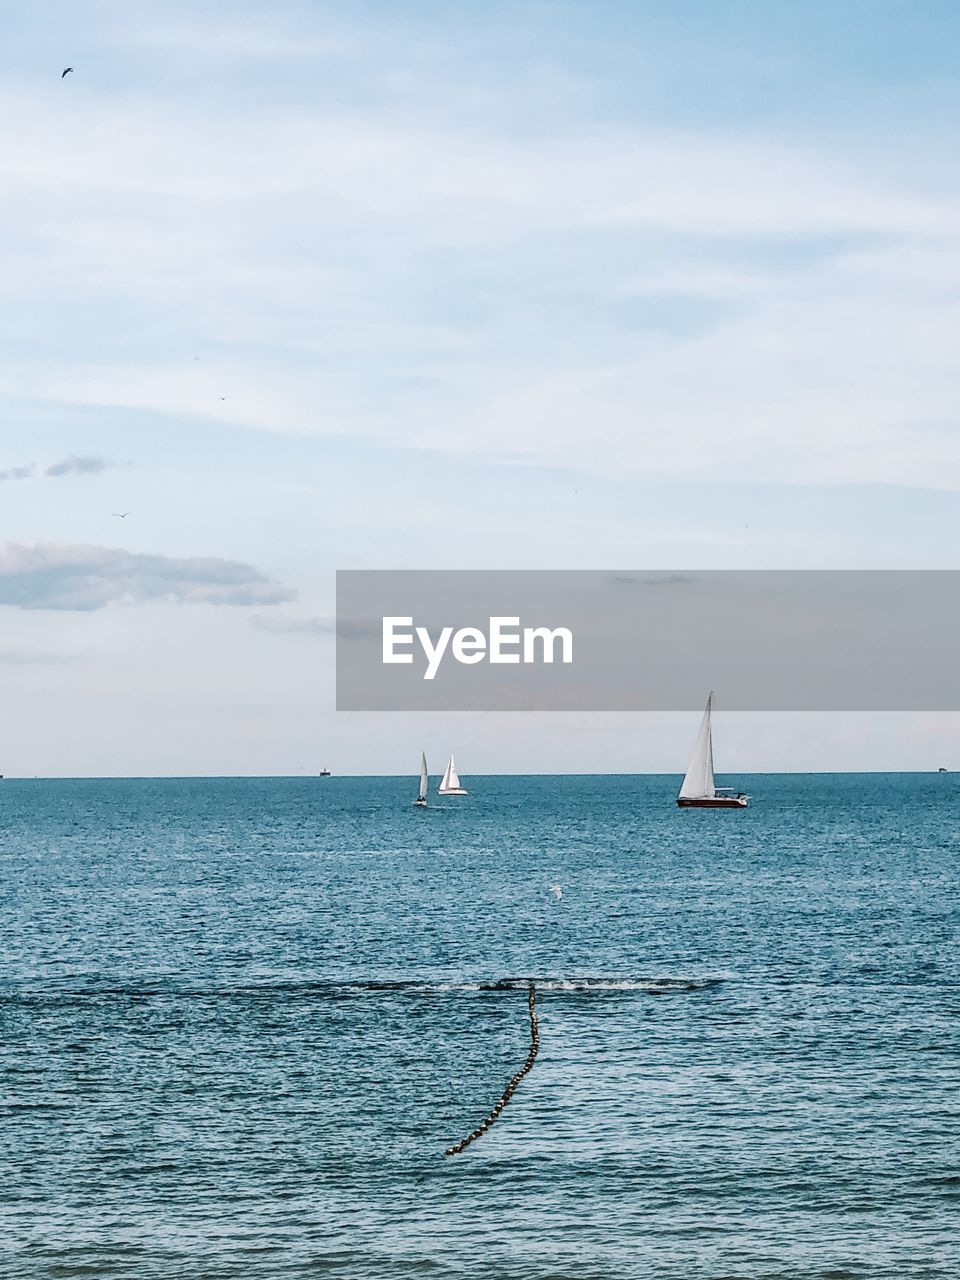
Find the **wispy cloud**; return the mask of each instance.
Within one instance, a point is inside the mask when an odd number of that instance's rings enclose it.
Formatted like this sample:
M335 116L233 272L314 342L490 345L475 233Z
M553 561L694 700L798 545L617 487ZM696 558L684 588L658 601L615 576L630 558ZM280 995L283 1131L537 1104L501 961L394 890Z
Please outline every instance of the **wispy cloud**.
M23 124L0 158L8 255L0 261L0 297L53 307L92 297L148 322L162 356L133 340L122 359L71 346L0 370L0 390L31 399L132 409L268 431L364 436L416 448L699 481L822 482L872 480L960 487L960 439L947 432L957 398L954 351L960 242L956 176L916 150L857 145L841 127L789 131L760 115L747 126L717 119L695 94L681 124L631 106L629 85L622 84L623 110L606 116L587 108L599 84L595 65L546 66L534 55L539 18L527 10L520 20L530 44L513 46L495 19L469 36L452 22L427 42L374 30L371 17L343 20L334 34L302 12L239 13L223 24L179 9L167 19L133 19L110 29L111 67L125 39L138 57L184 49L219 78L213 95L194 61L178 92L130 85L120 113L115 96L79 79L65 95L11 84L0 107ZM483 87L462 75L474 39L495 31L514 61L484 60ZM302 51L332 58L339 92L318 96ZM216 345L210 359L193 362L193 341ZM232 98L230 64L251 100Z
M78 661L78 654L47 652L36 650L29 651L7 650L0 650L0 666L57 666Z
M0 470L0 482L33 478L41 474L48 478L60 478L74 475L87 476L98 475L109 469L114 465L107 459L98 455L69 456L42 469L35 462Z
M72 456L50 465L46 468L44 474L49 477L60 477L70 475L97 475L108 469L111 465L108 460L98 455L85 455L83 456Z
M314 616L303 618L269 617L255 616L252 620L255 627L259 630L273 634L301 634L326 637L338 636L342 639L359 639L381 635L382 623L380 619L370 620Z
M273 634L301 634L331 636L336 635L336 620L332 617L321 617L315 616L303 618L268 617L254 616L252 622L256 629Z
M707 480L838 482L856 479L960 486L960 441L943 439L956 399L952 335L958 322L955 282L960 254L952 196L911 193L893 173L839 172L838 156L702 133L598 136L588 145L457 136L385 122L288 118L260 121L238 138L208 119L182 127L162 119L110 124L108 133L125 160L89 154L69 219L51 211L48 239L23 288L105 292L214 337L222 346L214 364L152 360L140 352L128 364L106 365L71 358L0 372L0 382L41 399L133 409L292 433L358 435L444 451ZM44 177L18 168L5 185L44 202ZM40 135L29 164L46 155L62 182L60 144ZM258 200L245 203L237 183L250 171L259 174ZM148 175L134 152L145 134L154 138ZM19 267L12 262L5 291L16 294ZM104 190L111 190L111 218L102 216ZM89 122L92 137L108 129L102 120ZM797 241L818 250L790 254Z
M26 610L95 611L113 603L136 604L161 601L233 606L275 605L296 599L296 593L275 583L248 563L212 557L176 558L95 546L76 546L53 543L8 543L0 544L0 604Z

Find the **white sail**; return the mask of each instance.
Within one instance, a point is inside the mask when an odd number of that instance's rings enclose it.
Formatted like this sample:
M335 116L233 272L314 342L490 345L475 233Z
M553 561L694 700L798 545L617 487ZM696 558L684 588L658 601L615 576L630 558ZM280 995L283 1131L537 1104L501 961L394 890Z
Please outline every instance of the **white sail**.
M424 800L426 796L428 787L428 771L425 753L422 753L418 799Z
M710 692L688 767L679 794L681 798L690 799L713 798L716 794L713 761L711 722L712 701L713 693Z
M439 794L468 794L462 786L457 772L453 755L451 755L439 787Z

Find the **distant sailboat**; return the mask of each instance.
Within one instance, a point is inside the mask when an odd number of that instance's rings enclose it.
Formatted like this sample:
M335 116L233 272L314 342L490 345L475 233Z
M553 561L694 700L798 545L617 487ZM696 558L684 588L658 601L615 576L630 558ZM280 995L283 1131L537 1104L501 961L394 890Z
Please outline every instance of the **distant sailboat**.
M680 807L745 808L749 798L743 793L730 788L716 788L714 773L711 722L713 692L708 698L688 768L676 801Z
M439 795L465 795L469 793L462 786L456 768L453 754L451 756L439 787Z
M425 753L422 753L418 795L414 802L417 807L427 807L428 771Z

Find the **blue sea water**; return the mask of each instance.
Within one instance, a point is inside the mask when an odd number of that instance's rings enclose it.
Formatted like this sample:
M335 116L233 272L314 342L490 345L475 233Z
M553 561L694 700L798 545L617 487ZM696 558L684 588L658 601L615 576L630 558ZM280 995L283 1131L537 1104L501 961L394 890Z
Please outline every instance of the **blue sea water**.
M0 1133L0 1276L9 1277L408 1278L503 1280L839 1280L960 1276L960 874L960 776L804 775L747 778L754 804L746 812L678 811L673 777L469 778L470 796L413 809L414 779L313 779L4 781L0 786ZM541 1040L538 1060L495 1126L459 1157L442 1153L483 1117L528 1052L527 982L536 983Z

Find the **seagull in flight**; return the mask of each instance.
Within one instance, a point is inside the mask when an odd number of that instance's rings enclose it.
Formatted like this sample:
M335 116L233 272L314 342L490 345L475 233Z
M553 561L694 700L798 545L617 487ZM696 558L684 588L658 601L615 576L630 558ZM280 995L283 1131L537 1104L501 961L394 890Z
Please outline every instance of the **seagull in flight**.
M563 892L562 887L558 884L554 884L549 886L550 891L553 893L558 901L562 898Z
M113 517L124 519L130 514L130 511L120 513L112 513Z
M61 80L63 80L67 74L73 72L74 70L73 66L69 66L64 69L61 76Z

